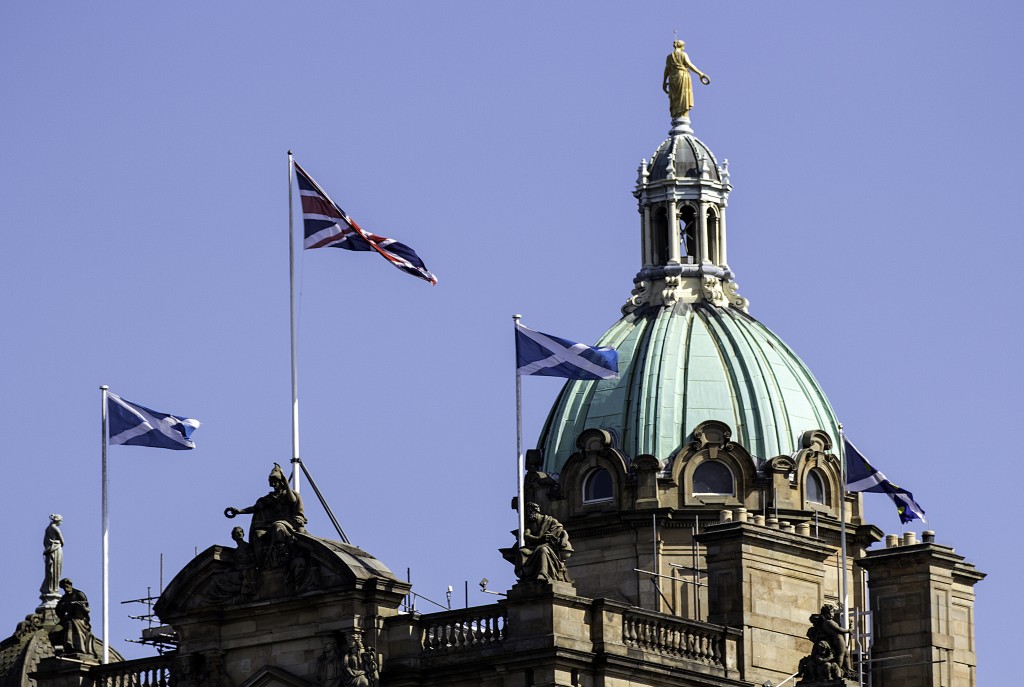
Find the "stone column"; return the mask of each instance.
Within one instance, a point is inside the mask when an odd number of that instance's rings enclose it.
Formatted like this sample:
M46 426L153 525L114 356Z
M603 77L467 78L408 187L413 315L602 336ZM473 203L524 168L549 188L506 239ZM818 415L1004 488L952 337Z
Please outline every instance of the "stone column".
M900 540L887 538L887 548L869 552L857 563L869 573L868 583L872 615L873 659L893 657L893 660L876 662L872 678L874 687L976 687L976 657L974 643L974 585L986 576L951 548L934 543L934 532L925 532L924 542L901 545ZM917 542L908 536L907 542ZM909 658L894 658L909 654Z
M680 249L679 245L681 239L678 221L678 214L676 200L671 198L667 201L668 217L669 263L680 264Z
M701 263L706 264L710 262L709 255L707 220L707 214L708 204L701 202L698 207L698 212L699 254Z
M644 205L642 212L641 250L642 254L642 266L648 266L653 264L653 258L651 251L652 238L650 235L651 230L650 215L650 206Z
M726 231L726 217L725 208L720 206L719 209L719 241L720 265L723 267L728 267L727 254Z

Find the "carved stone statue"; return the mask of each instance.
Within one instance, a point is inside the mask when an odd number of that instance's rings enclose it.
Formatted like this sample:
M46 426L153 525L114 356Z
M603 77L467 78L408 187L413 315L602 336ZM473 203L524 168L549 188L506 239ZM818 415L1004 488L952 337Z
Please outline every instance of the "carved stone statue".
M832 650L827 641L820 640L814 644L812 655L801 659L798 673L801 678L801 683L809 682L813 683L834 681L841 678L841 672L835 662Z
M693 106L693 91L690 70L699 75L701 82L706 85L710 83L709 77L698 69L690 60L684 50L685 42L681 40L675 40L673 44L675 50L667 56L663 79L663 90L669 95L670 113L673 119L686 116Z
M565 562L570 557L573 550L563 526L554 517L541 514L539 506L535 503L526 503L524 546L515 548L515 573L521 581L553 581L570 582Z
M32 634L42 628L42 616L38 614L28 614L25 619L17 624L14 637L18 639L21 639L30 634Z
M40 588L41 600L45 603L51 599L56 600L59 595L58 581L61 579L64 541L60 528L62 521L62 516L58 514L50 514L50 524L45 529L43 540L43 554L45 562L44 579Z
M347 687L378 687L379 681L379 672L376 659L373 653L364 649L360 632L356 631L345 635L345 641L346 651L341 660L340 685Z
M322 636L321 640L322 644L322 653L318 659L317 680L318 687L342 687L342 658L338 650L336 639L332 636Z
M232 561L232 569L219 574L214 578L206 595L210 601L220 601L251 597L255 594L256 574L256 560L253 548L244 538L244 531L242 527L237 526L232 529L231 536L236 545Z
M59 581L60 586L63 590L63 595L57 603L55 611L60 623L59 637L65 655L96 655L93 636L91 632L90 611L86 594L74 588L71 580L66 578Z
M812 654L801 660L799 671L804 681L812 682L853 676L852 665L846 639L849 632L835 621L836 607L826 603L819 614L810 615L811 627L806 634L812 643Z
M268 479L272 491L256 500L255 505L245 508L228 507L224 512L227 517L232 518L240 514L253 514L248 540L254 548L258 565L263 568L277 567L285 562L296 532L303 532L306 522L301 497L291 489L279 464L275 463Z

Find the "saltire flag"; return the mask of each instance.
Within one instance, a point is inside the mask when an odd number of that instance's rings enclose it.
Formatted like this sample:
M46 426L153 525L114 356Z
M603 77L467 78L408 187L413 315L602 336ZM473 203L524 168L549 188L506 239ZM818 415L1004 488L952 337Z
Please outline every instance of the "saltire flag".
M428 271L423 262L411 248L395 240L373 234L365 231L335 203L329 197L323 189L304 171L298 163L294 162L301 200L304 224L304 249L335 247L355 251L375 251L399 269L433 284L437 283L436 277Z
M897 508L901 523L906 524L916 519L926 522L925 512L915 500L912 493L889 481L884 474L874 468L870 464L860 451L844 436L844 445L847 468L847 492L862 492L885 493L892 499Z
M571 341L530 329L517 322L515 326L517 369L517 375L550 376L581 380L618 379L618 355L615 349L608 347L593 347Z
M193 431L200 426L200 421L190 418L180 418L170 414L157 412L123 399L107 391L108 435L110 445L131 445L180 450L195 448L195 444L190 438Z

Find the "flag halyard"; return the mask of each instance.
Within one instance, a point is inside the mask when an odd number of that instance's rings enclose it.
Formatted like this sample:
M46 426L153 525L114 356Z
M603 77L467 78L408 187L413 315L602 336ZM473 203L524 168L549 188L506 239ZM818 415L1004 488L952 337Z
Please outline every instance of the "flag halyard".
M437 284L437 279L426 267L422 260L412 248L395 240L365 231L334 202L327 194L298 163L294 162L302 206L304 226L304 249L334 247L354 251L375 251L400 270L433 284Z

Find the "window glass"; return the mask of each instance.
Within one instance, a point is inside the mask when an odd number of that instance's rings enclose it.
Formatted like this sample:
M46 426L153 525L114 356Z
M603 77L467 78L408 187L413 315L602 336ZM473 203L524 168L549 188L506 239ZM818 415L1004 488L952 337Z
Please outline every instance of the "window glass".
M826 504L824 484L821 479L814 471L808 473L806 486L807 490L807 499L809 503Z
M585 480L583 493L584 497L584 503L611 500L613 496L612 481L610 473L605 469L599 468L592 471Z
M735 493L733 476L729 468L720 462L712 461L707 461L698 466L694 472L693 479L693 494L731 495Z

